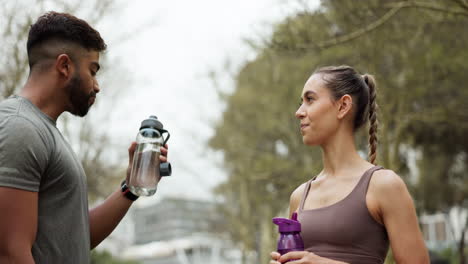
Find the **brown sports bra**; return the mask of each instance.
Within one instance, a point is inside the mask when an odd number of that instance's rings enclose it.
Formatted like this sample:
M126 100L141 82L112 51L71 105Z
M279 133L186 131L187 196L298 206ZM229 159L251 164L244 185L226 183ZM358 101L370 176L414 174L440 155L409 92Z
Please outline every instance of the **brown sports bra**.
M369 212L366 203L366 195L369 183L372 176L373 172L383 168L378 166L374 166L368 170L362 175L354 189L345 198L334 204L320 208L308 210L304 210L304 203L308 194L312 180L307 183L298 211L298 220L301 222L302 230L301 234L304 241L305 249L320 256L353 264L383 264L389 248L389 241L385 227L376 221Z

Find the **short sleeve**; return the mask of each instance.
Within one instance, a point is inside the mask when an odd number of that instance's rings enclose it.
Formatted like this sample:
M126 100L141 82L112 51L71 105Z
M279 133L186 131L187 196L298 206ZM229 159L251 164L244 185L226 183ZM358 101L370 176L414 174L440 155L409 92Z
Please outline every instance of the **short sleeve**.
M11 187L24 190L38 192L42 176L47 167L48 161L48 153L44 136L36 126L30 121L22 117L16 116L12 116L0 122L0 186L7 187Z

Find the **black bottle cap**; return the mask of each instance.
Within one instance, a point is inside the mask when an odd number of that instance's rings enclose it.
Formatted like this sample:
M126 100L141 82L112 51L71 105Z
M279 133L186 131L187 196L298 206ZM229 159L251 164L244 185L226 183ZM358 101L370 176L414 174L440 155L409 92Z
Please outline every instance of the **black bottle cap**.
M153 128L159 130L163 130L163 124L158 120L156 116L152 115L147 119L143 120L141 124L140 130L146 128Z
M160 175L163 176L171 176L172 172L171 164L167 162L163 163L160 163Z

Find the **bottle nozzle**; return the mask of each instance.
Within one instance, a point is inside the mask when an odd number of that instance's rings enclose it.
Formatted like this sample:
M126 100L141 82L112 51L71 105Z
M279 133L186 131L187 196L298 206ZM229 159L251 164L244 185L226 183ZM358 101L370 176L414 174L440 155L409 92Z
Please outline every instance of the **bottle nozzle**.
M278 225L280 233L281 232L300 232L301 230L301 225L299 221L297 221L297 214L298 213L294 212L291 218L293 219L281 218L273 218L272 220L274 224Z
M293 212L292 216L291 217L292 220L297 221L297 212Z

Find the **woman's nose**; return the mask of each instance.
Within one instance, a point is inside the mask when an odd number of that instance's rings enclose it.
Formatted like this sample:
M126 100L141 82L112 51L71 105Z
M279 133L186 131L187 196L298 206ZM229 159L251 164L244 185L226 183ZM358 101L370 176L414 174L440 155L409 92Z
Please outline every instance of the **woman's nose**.
M302 106L302 104L297 110L295 114L296 118L301 119L305 116L305 111Z

